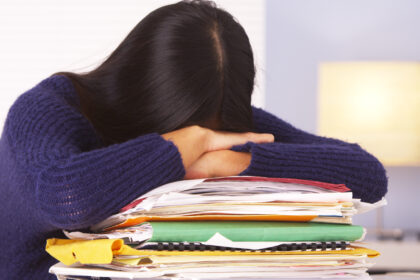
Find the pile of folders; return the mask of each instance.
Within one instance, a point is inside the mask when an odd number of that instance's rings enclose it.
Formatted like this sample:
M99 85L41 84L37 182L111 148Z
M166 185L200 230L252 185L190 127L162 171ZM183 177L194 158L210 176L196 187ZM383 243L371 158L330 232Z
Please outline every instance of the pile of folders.
M352 215L386 204L384 200L380 203L369 204L353 198L350 190L344 185L297 179L239 176L177 181L158 187L143 195L126 206L118 213L91 227L89 232L64 232L69 239L47 239L46 251L61 262L50 268L50 272L59 276L85 276L127 278L181 278L192 279L249 278L293 278L306 279L323 278L370 279L367 270L373 264L367 260L380 254L375 251L364 247L361 242L367 232L362 226L352 225Z

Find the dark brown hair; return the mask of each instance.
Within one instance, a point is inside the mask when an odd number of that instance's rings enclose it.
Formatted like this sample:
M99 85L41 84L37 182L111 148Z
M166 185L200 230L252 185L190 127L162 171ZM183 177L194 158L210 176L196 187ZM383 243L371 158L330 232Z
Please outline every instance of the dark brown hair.
M248 37L243 28L233 16L210 1L200 0L189 1L185 0L161 7L151 12L139 22L113 52L95 69L86 73L58 72L52 75L64 75L70 78L78 93L81 104L81 111L89 119L106 145L125 141L143 134L154 132L161 134L194 124L205 126L210 122L217 123L217 129L237 132L252 131L253 127L252 119L251 96L254 87L255 69L252 50Z

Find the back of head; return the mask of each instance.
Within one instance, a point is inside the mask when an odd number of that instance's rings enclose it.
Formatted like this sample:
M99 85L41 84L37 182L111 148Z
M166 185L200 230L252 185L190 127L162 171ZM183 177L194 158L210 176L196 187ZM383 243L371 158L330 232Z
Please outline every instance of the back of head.
M161 134L194 124L227 131L252 131L253 127L252 121L251 98L254 84L255 72L252 49L245 31L233 16L210 1L198 0L189 1L185 0L158 8L150 13L140 21L105 61L95 69L87 73L57 72L70 77L78 92L82 106L82 111L98 131L105 144L110 144L125 141L143 134L156 132Z

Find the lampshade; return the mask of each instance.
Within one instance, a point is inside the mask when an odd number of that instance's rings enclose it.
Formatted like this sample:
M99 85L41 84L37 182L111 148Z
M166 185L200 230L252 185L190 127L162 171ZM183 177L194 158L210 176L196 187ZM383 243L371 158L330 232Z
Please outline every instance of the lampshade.
M328 62L319 64L318 134L338 138L349 142L358 143L366 150L374 155L385 165L391 166L398 165L420 165L420 62Z

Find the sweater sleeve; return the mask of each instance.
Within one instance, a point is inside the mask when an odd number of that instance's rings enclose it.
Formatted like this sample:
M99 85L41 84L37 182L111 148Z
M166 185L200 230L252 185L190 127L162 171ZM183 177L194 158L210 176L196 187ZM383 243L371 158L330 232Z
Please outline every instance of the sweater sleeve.
M249 142L245 145L232 147L237 151L247 151L251 153L251 164L240 175L248 175L307 179L332 183L343 183L352 190L354 197L359 198L363 201L372 203L378 201L386 194L388 181L384 167L374 156L367 152L355 143L349 143L333 138L317 136L296 128L272 114L259 108L253 107L253 115L255 131L262 133L272 133L275 137L275 142L271 143L259 144Z
M122 143L115 144L105 147L100 147L96 133L88 120L62 98L48 89L37 89L21 94L10 109L6 121L9 141L20 165L35 178L35 196L42 219L56 228L69 230L85 228L100 221L113 214L132 200L153 188L172 181L181 180L185 174L181 156L176 146L156 133L146 134Z

